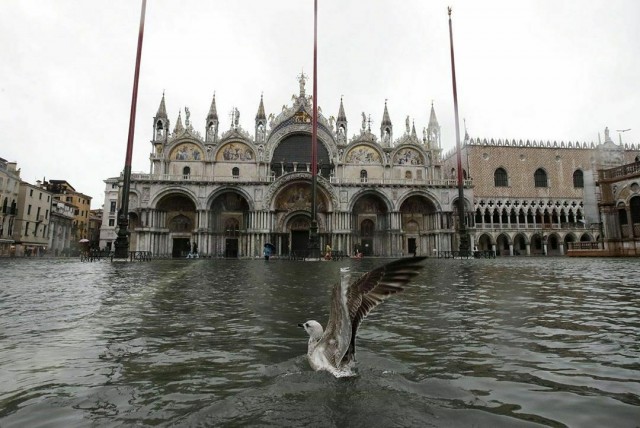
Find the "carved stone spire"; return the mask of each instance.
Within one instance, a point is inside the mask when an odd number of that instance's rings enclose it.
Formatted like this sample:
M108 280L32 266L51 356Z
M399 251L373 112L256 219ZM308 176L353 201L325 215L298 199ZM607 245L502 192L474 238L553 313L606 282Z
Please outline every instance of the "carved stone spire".
M165 118L165 120L168 116L167 115L165 103L165 96L164 91L162 97L157 113L156 114L156 118Z
M214 92L209 112L206 119L206 130L205 143L210 144L216 144L218 137L218 127L219 123L216 104L215 93Z
M217 121L218 119L217 109L216 105L215 92L214 92L210 108L207 117L207 121L212 120L213 120Z
M263 99L263 95L261 94L260 102L257 113L255 119L255 140L257 144L261 144L265 142L266 132L266 123L267 121L264 106Z
M167 135L169 128L169 122L168 117L166 112L165 99L164 91L162 97L162 98L157 112L153 122L154 132L154 136L153 140L157 142L165 142L167 139Z
M261 97L258 109L255 120L257 121L261 119L265 119L266 121L266 117L263 100L263 96L261 93Z
M432 101L429 123L427 129L427 145L432 148L440 148L440 138L441 136L440 131L440 127L437 120L433 104Z
M177 121L173 131L174 135L177 135L183 132L184 130L181 117L181 111L180 109Z
M384 107L383 116L381 123L381 143L383 147L390 147L393 135L393 127L388 110L387 105L387 101L385 98L385 103Z
M343 104L343 100L341 96L339 111L338 116L336 120L336 137L338 144L347 144L347 120Z

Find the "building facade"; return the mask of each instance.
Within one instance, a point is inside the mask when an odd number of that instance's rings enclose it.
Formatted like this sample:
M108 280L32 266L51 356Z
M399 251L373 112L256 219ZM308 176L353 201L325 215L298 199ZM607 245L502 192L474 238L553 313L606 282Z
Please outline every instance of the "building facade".
M201 256L260 257L265 243L275 245L277 255L307 254L313 195L311 158L312 102L305 92L305 76L300 76L298 95L277 114L266 115L262 97L259 103L252 133L239 126L239 111L233 110L228 128L221 133L214 94L204 125L204 136L196 131L186 107L184 124L180 113L172 132L166 111L164 94L153 122L149 173L132 173L129 210L130 250L151 251L154 255L182 257L196 248ZM410 254L431 254L433 250L453 250L455 245L454 208L458 195L456 180L445 177L441 154L440 128L432 105L429 123L419 137L408 116L400 130L394 127L385 102L379 133L372 131L370 118L363 112L361 125L351 138L342 100L336 117L318 114L316 210L321 249L330 244L332 249L350 254L358 250L366 255L395 256ZM106 179L105 203L100 241L100 248L112 248L115 241L122 177ZM469 180L465 190L465 203L470 209L472 197Z
M76 244L74 234L74 225L76 206L70 203L57 199L53 199L51 207L50 231L49 238L49 254L53 256L62 256L71 255L72 251Z
M78 248L79 241L89 240L90 236L89 223L91 202L92 198L78 191L69 183L65 180L45 180L42 184L43 187L54 194L54 199L61 201L74 207L74 217L72 226L71 239L72 245L71 249L74 253Z
M640 256L640 156L636 156L631 163L599 171L599 183L601 190L601 197L599 205L605 233L605 247L606 255L615 256ZM581 252L587 252L590 256L594 252L589 248L580 248ZM628 163L630 155L624 158Z
M565 255L570 247L579 247L578 243L590 243L583 247L604 249L605 239L611 236L611 231L605 229L599 203L602 197L599 175L599 171L614 168L636 160L640 154L638 147L615 144L610 137L609 130L605 129L604 142L600 141L596 144L482 139L466 138L461 149L463 176L473 179L473 219L470 223L470 232L473 243L479 250L494 250L499 255ZM456 175L456 151L445 156L445 163L450 177ZM628 209L631 205L630 194L622 202ZM633 220L629 211L629 229Z
M34 185L23 181L19 182L18 206L18 211L15 221L15 226L13 232L13 238L15 242L15 256L43 256L47 251L49 240L49 234L50 211L52 200L52 194L38 185Z
M15 254L15 243L13 235L16 216L18 212L18 202L20 178L20 172L15 162L9 162L0 157L0 252L0 256L7 256Z

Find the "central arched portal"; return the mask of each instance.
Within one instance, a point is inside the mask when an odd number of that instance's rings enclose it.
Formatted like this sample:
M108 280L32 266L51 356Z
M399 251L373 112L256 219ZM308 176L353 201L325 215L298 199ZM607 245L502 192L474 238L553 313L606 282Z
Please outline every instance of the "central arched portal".
M402 248L404 254L421 255L429 255L432 248L438 248L437 229L439 229L439 215L433 202L424 196L420 195L413 195L408 198L401 204L400 209L403 235L403 241Z
M275 240L281 254L299 257L306 257L308 251L311 220L312 189L310 180L303 179L294 181L283 186L276 195L273 206L276 224ZM328 242L330 238L327 233L325 225L327 221L329 201L324 189L318 187L317 191L316 218L319 227L318 231L321 245Z
M386 254L390 254L389 242L385 237L389 227L388 211L387 206L379 194L373 193L367 193L358 198L354 205L352 213L353 219L353 223L356 227L355 232L353 253L361 253L366 256Z

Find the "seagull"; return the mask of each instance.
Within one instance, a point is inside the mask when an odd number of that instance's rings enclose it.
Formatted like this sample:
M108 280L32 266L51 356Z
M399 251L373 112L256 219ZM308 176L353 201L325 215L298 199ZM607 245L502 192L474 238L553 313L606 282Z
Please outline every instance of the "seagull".
M413 257L399 259L375 269L363 275L354 282L350 281L351 276L349 267L340 268L340 281L333 288L330 305L329 319L325 331L319 322L312 320L297 324L308 332L309 337L307 357L312 368L317 371L322 370L328 371L336 377L345 377L354 376L352 369L355 362L355 344L358 327L365 317L377 306L392 295L402 291L404 286L424 267L418 263L427 257Z

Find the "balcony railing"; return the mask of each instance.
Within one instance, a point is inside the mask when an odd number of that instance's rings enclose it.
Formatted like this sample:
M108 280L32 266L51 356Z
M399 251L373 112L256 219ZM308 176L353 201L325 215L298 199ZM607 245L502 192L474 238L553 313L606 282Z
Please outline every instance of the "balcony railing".
M635 162L635 163L623 165L618 167L598 171L600 180L604 180L619 179L627 176L631 176L640 175L640 162Z
M512 224L504 223L481 223L475 222L475 229L538 229L542 231L571 229L580 230L590 229L586 223L578 222L573 223L565 222L559 224L555 223L551 224L536 224L530 223L526 224L522 223L510 223Z
M272 176L215 176L215 177L199 175L167 174L152 174L132 173L131 176L132 180L149 181L167 181L174 182L178 181L197 182L272 182L276 179Z
M415 185L437 187L457 187L457 179L418 179L396 178L383 178L379 179L371 178L347 178L331 177L329 181L333 184L349 184L372 185ZM464 186L468 187L472 185L472 180L464 180Z
M170 181L174 182L178 181L187 182L240 182L247 183L251 182L268 183L275 181L276 177L272 175L266 176L215 176L215 177L199 175L165 174L155 174L133 173L131 175L132 180L149 181ZM340 178L335 176L330 178L331 184L360 185L415 185L437 187L457 187L457 179L415 179L393 178L383 178L379 179L369 178L365 179L359 178ZM464 180L464 186L468 187L472 185L472 179Z

